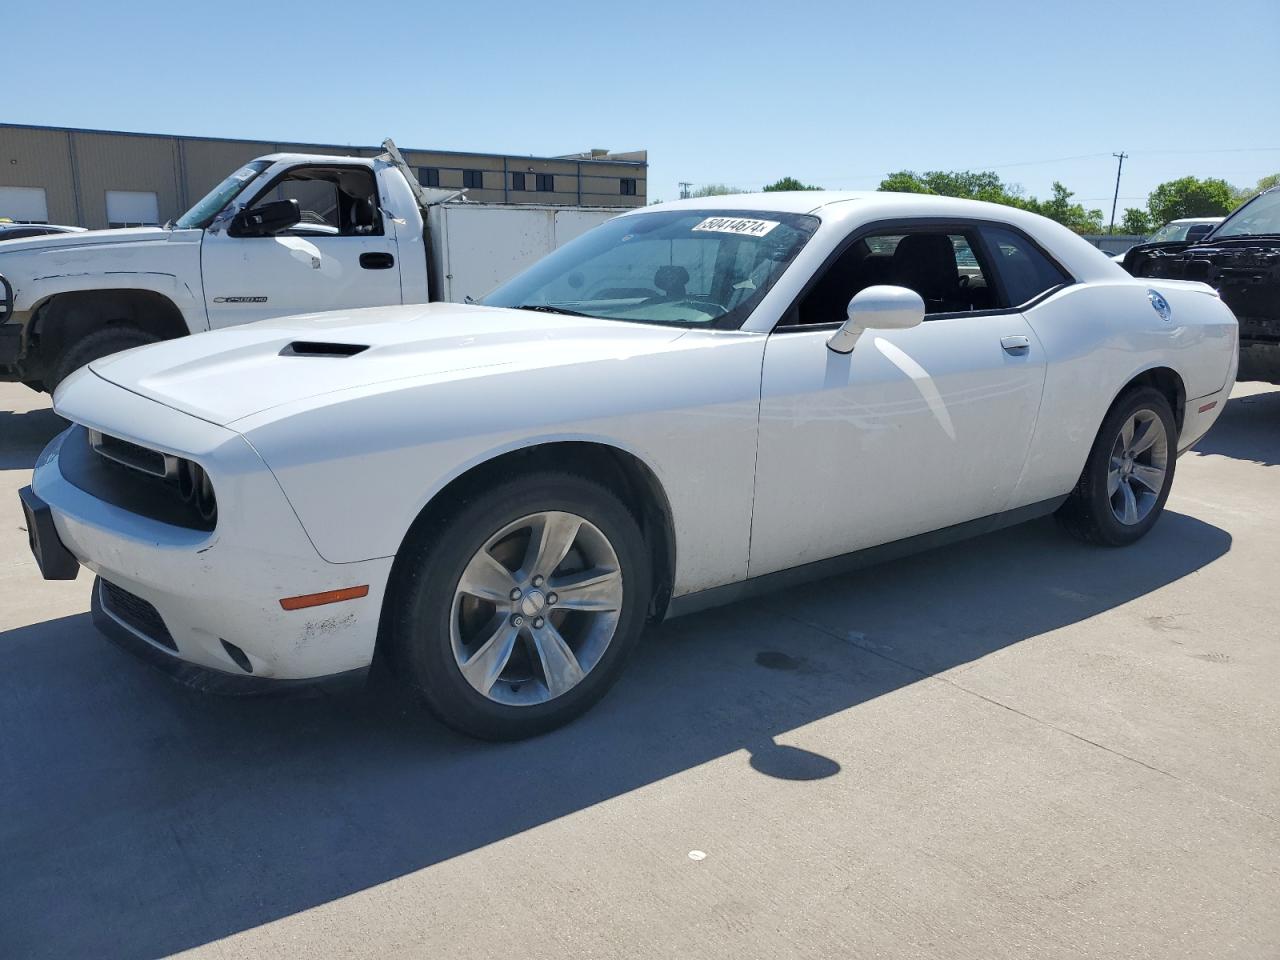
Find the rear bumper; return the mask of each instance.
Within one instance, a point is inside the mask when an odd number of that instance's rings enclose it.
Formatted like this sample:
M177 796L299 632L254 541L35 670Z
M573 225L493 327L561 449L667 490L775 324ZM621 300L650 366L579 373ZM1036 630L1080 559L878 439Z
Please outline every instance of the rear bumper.
M1185 404L1182 426L1177 446L1177 453L1180 457L1205 435L1222 413L1237 379L1238 353L1232 355L1225 382L1220 390L1212 394L1193 399L1188 399Z

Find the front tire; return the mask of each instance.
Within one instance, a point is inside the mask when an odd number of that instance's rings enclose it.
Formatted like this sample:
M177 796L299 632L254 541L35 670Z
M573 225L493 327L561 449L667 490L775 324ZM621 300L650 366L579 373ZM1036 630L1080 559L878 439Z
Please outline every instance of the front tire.
M132 348L156 342L159 338L135 327L120 325L98 330L67 346L53 366L52 376L46 377L44 383L51 395L59 384L79 368L103 357Z
M636 519L617 497L591 480L573 474L542 472L520 476L485 491L444 520L413 530L394 571L383 637L396 670L439 719L460 732L483 739L512 740L539 734L571 721L599 700L618 677L644 626L651 593L651 561Z
M1087 542L1110 546L1127 546L1142 538L1154 526L1162 512L1172 484L1176 462L1177 424L1167 398L1159 391L1147 386L1127 391L1115 403L1102 424L1076 487L1056 515L1065 530Z

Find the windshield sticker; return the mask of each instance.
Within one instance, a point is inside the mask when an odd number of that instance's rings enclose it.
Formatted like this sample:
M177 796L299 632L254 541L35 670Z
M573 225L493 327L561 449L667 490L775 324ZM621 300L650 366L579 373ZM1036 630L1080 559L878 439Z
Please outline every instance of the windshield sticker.
M708 217L692 228L692 232L706 231L727 233L757 237L763 237L780 224L775 221L733 217Z

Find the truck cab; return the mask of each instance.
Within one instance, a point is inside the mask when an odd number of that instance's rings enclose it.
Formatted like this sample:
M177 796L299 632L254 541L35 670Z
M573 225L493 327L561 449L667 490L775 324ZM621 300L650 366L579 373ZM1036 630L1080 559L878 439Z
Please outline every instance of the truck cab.
M162 226L84 232L10 241L0 248L0 380L17 380L49 393L75 369L102 356L146 343L273 317L478 296L573 236L619 212L615 209L494 204L450 203L458 193L421 188L389 140L387 153L375 158L279 153L260 157L234 171L178 219Z

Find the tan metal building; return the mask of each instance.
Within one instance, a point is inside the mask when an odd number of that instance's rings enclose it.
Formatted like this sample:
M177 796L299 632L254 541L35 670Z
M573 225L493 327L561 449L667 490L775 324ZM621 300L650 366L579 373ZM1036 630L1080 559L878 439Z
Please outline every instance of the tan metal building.
M101 228L162 223L181 214L238 166L256 157L276 151L370 157L382 152L380 148L144 134L0 123L0 218ZM646 204L647 151L616 153L600 150L559 157L535 157L401 148L405 159L416 168L423 185L467 189L467 196L475 201L632 207Z

